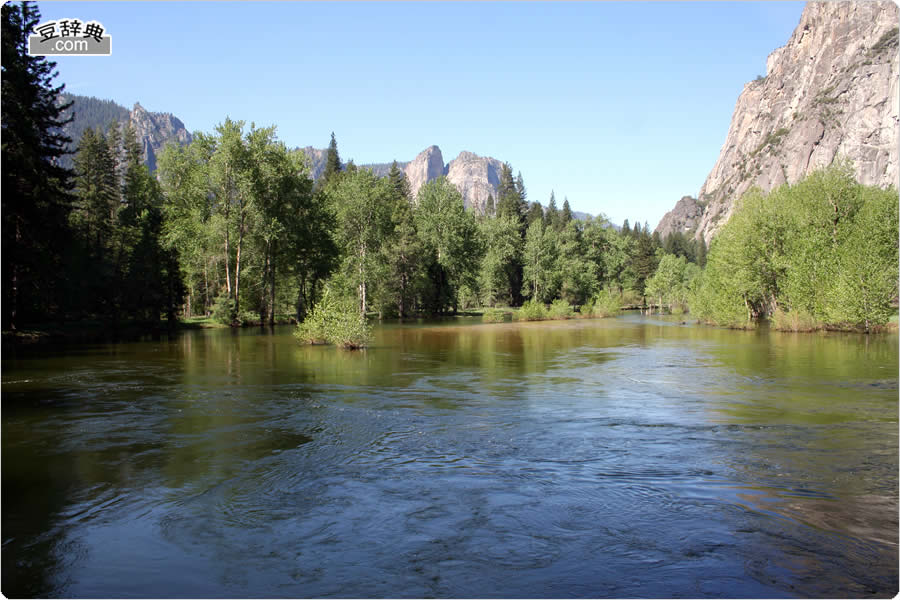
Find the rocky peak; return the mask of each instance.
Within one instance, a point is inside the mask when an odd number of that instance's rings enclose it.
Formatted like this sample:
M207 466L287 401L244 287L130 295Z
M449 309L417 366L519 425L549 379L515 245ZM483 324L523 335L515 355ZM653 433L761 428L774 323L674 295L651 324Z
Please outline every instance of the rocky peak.
M421 152L410 162L406 166L404 171L409 184L411 196L415 199L418 192L422 185L445 174L442 154L438 146L432 145Z
M156 170L156 156L166 144L173 141L182 145L187 145L192 141L192 137L180 120L169 113L155 113L147 111L139 103L135 103L134 107L129 116L130 123L134 127L137 137L143 148L145 162L151 171Z
M672 234L678 232L684 233L688 235L693 235L696 231L703 214L703 207L698 203L696 199L690 196L684 196L676 203L675 207L664 216L654 231L658 232L663 239Z
M696 232L708 242L731 215L736 200L754 185L766 192L786 182L792 183L844 156L853 162L858 180L865 185L897 185L898 173L898 125L900 113L900 74L898 70L898 6L891 2L808 2L799 23L786 45L768 55L766 77L747 83L736 104L730 128L717 161L697 196L706 206Z
M499 185L499 174L502 164L499 160L488 157L482 157L467 151L462 151L456 158L449 163L446 174L448 180L455 185L462 195L466 207L478 214L484 214L488 197L493 196L496 202Z

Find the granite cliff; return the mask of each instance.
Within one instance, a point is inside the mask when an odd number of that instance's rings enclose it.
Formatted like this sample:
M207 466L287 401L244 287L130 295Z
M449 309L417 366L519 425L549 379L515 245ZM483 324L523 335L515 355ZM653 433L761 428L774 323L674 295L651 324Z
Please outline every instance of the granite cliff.
M860 183L885 187L898 184L898 77L898 6L891 2L814 2L807 3L798 25L786 44L768 55L766 75L746 84L738 100L724 145L697 197L703 211L695 227L677 208L663 218L656 230L691 230L708 243L732 213L736 200L754 185L766 192L784 183L795 183L812 171L845 157L853 162Z

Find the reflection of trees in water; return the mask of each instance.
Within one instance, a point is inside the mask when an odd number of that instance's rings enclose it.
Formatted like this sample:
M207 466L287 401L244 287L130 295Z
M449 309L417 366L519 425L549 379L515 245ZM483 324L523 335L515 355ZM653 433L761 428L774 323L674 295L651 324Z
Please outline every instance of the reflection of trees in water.
M80 485L71 464L71 456L37 457L24 446L15 446L7 441L3 446L2 525L3 538L2 557L2 591L6 597L30 597L45 598L65 596L65 572L84 553L78 549L77 541L68 540L64 514ZM9 435L4 426L4 439Z

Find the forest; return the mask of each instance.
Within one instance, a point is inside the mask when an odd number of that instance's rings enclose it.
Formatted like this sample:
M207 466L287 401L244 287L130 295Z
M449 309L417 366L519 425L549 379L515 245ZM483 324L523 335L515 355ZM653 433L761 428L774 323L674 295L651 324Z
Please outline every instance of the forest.
M189 146L170 145L160 154L154 174L142 162L141 147L131 126L116 124L82 132L70 169L65 167L63 86L53 86L55 63L25 54L25 36L39 17L33 5L3 5L3 327L6 331L53 321L99 320L115 331L124 322L155 328L203 316L230 326L302 322L321 300L377 318L448 314L462 311L551 304L573 310L602 305L650 305L728 327L746 327L767 318L778 328L800 330L828 327L871 331L884 325L893 313L897 294L897 192L857 185L850 164L837 164L795 185L746 195L708 251L702 240L676 233L662 240L646 223L614 227L603 217L575 220L567 200L560 209L552 193L546 207L529 199L522 175L504 163L496 199L490 197L485 215L466 210L460 192L443 177L426 183L414 198L397 163L385 178L341 160L335 136L331 136L324 175L312 181L305 154L279 141L275 126L261 127L227 118L210 133L197 132Z

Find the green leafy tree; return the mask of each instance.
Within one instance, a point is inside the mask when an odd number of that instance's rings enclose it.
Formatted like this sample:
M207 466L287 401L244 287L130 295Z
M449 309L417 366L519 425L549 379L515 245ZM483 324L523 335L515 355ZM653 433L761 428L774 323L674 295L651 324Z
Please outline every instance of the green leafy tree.
M415 215L416 226L430 263L429 272L432 290L430 303L434 310L442 311L449 307L455 312L458 306L458 292L464 286L474 290L482 252L479 242L475 216L465 210L462 198L455 186L443 176L423 185L418 194L418 205Z
M524 284L522 294L538 302L544 302L552 292L557 258L556 254L555 231L545 227L542 220L535 220L528 229L523 252L523 268Z
M586 246L585 235L576 221L571 221L556 235L557 257L556 273L553 281L560 297L568 303L577 305L581 305L594 295L600 285L600 268L597 262L590 258Z
M523 242L519 234L519 225L517 220L511 217L499 217L492 219L486 219L479 222L479 229L485 251L480 266L478 281L482 304L489 306L495 306L499 301L508 304L513 303L513 293L509 285L506 267L521 254Z
M337 239L344 256L343 269L346 280L353 282L358 298L358 308L361 314L365 314L370 304L370 287L377 286L378 280L385 276L379 260L379 250L392 229L391 185L389 179L380 179L367 169L348 169L329 190L330 201L336 213Z

